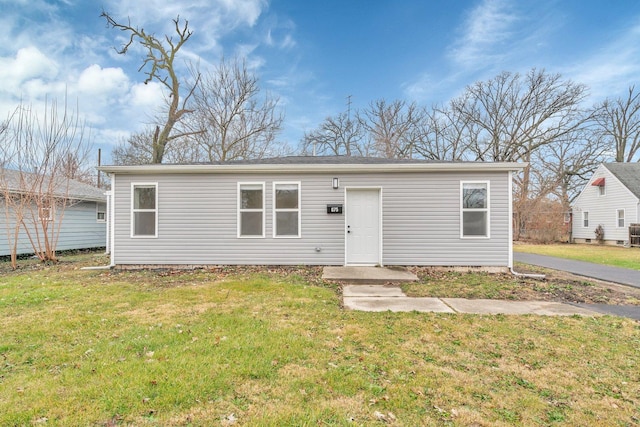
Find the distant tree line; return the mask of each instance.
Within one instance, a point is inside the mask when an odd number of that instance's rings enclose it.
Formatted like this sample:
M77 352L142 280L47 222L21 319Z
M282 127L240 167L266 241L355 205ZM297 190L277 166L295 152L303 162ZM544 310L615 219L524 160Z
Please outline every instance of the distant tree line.
M485 81L479 81L466 87L461 95L444 104L426 107L404 100L373 100L364 108L345 111L326 118L314 129L305 133L297 148L289 147L278 139L284 117L278 99L261 92L258 79L241 59L223 60L215 67L204 71L192 63L190 76L182 82L174 69L174 59L191 35L187 21L174 20L177 41L168 36L161 40L135 27L120 24L103 11L108 24L129 34L131 39L117 52L124 54L132 43L138 42L148 53L141 67L149 81L156 80L167 89L166 108L158 123L120 143L112 153L116 164L208 162L267 157L285 154L368 156L391 158L419 158L440 161L525 162L529 165L514 179L515 238L527 235L528 226L541 208L552 202L560 204L564 212L598 164L604 161L632 162L640 159L640 93L631 85L625 97L606 100L595 105L586 105L588 87L541 69L532 69L525 74L505 72Z

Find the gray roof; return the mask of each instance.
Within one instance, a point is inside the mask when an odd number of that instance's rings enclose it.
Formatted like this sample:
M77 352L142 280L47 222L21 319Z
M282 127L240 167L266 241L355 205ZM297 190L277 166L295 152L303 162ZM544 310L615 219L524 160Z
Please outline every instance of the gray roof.
M421 159L395 159L371 157L349 156L286 156L280 157L258 159L238 160L223 162L218 162L214 164L257 164L339 164L405 164L428 163L452 163L447 161L437 161Z
M98 188L76 180L58 176L52 184L54 196L62 198L71 198L80 200L97 201L106 201L105 190ZM20 193L29 192L33 192L32 188L38 179L37 175L27 172L0 168L0 191L6 186L10 192ZM46 188L51 182L51 177L45 177L45 181L41 185Z
M287 156L271 158L203 163L179 164L114 165L99 166L98 170L112 174L133 173L151 174L188 173L232 173L236 172L249 173L278 172L284 173L329 172L357 173L364 172L405 172L448 171L485 171L489 170L498 171L517 171L525 167L527 163L503 162L467 162L437 161L421 159L393 159L370 157L344 156Z
M628 189L637 197L640 199L640 163L604 163L604 166Z

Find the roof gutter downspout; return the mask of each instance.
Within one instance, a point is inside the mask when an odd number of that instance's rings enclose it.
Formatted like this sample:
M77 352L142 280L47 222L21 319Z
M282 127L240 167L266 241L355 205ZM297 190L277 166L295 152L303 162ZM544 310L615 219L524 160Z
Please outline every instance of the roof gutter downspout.
M539 279L545 279L546 275L542 274L524 273L519 273L513 270L513 264L513 176L514 172L508 172L508 182L509 204L508 214L509 222L508 234L509 244L509 255L508 264L509 270L511 274L517 277L525 277Z
M547 275L543 274L525 273L519 273L513 270L513 267L509 267L510 273L515 276L518 277L523 277L539 279L545 279Z

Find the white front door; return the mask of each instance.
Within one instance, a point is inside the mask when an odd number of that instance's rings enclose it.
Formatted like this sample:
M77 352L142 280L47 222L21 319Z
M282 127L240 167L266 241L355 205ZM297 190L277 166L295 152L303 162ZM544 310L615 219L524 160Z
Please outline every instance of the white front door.
M346 198L346 264L377 265L381 263L380 256L380 230L381 226L380 215L380 189L347 189Z

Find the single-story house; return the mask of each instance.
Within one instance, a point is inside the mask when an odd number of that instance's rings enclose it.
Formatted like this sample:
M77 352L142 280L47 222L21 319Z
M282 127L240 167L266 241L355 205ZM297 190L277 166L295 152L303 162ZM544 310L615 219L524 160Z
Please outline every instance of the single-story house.
M626 245L629 241L629 224L640 223L640 163L603 163L598 167L589 181L575 200L572 205L573 218L572 223L572 240L577 243L592 243L599 242L596 230L600 225L603 232L603 243L618 245Z
M57 251L64 250L106 247L107 208L105 191L76 180L63 178L51 181L46 177L42 178L27 172L0 168L0 256L10 255L16 224L15 202L6 203L8 198L16 198L21 195L27 195L21 209L24 220L19 229L17 244L17 254L35 253L27 234L27 229L35 236L34 227L39 227L39 233L44 232L37 222L46 221L53 225L47 227L50 239L57 232ZM52 205L37 206L34 190L34 182L39 182L38 187L47 188L39 192L40 196L47 194L51 195Z
M267 265L381 265L472 266L505 269L512 268L512 175L523 167L517 163L443 162L334 156L302 156L210 164L107 166L98 168L111 176L111 266L262 264Z

